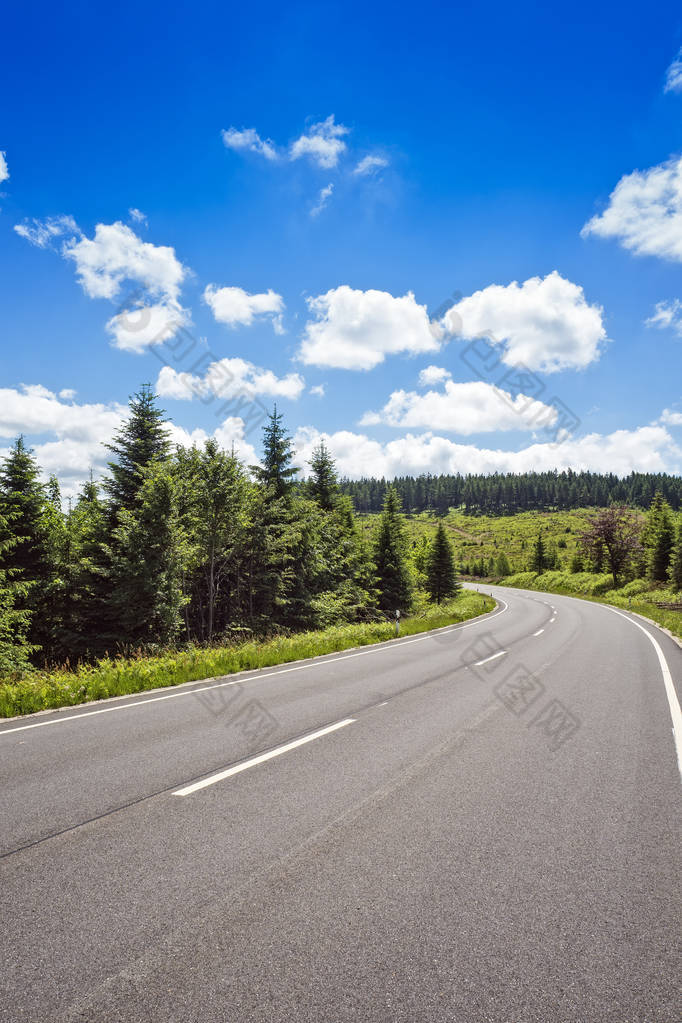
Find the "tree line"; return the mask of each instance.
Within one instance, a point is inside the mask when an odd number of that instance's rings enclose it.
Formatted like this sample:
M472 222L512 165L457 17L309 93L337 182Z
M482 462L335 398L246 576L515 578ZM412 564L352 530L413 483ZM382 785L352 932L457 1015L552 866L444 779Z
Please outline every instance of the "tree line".
M550 472L513 474L426 475L399 477L390 482L384 479L341 480L342 492L352 497L358 512L377 512L381 510L389 485L394 487L406 512L415 513L430 511L445 515L450 507L463 510L468 514L509 515L525 511L557 511L588 507L605 507L612 504L648 509L658 491L674 511L682 509L682 478L661 473L633 473L623 478L610 474L554 470Z
M451 547L442 525L418 566L410 555L397 490L386 487L378 528L367 541L357 527L352 498L341 490L333 460L323 443L313 451L308 478L299 482L291 441L275 408L264 429L262 464L248 467L209 439L202 448L172 447L156 397L147 385L131 398L128 418L110 442L108 472L101 484L89 479L69 511L64 512L56 478L45 485L32 452L19 436L0 468L0 677L16 676L36 665L72 663L117 653L147 652L184 643L209 643L284 629L298 630L410 611L420 586L436 602L455 594L458 588Z

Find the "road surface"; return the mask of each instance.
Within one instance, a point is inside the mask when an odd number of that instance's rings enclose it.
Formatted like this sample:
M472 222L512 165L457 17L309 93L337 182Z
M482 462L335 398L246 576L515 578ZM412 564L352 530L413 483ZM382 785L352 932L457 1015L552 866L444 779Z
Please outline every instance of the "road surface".
M680 773L672 718L682 682L682 649L654 627L601 605L555 596L486 586L500 601L494 613L459 627L262 671L0 723L0 944L0 1020L59 1023L192 1023L392 1021L435 1023L672 1023L680 1018Z

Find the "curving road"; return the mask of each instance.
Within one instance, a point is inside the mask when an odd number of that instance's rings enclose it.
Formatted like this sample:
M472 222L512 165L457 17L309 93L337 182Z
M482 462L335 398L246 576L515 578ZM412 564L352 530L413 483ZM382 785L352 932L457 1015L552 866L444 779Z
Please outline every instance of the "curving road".
M680 723L673 733L682 685L682 650L662 632L625 613L569 598L487 586L500 601L495 612L463 626L286 666L0 724L0 946L0 1021L192 1023L391 1021L435 1023L669 1023L682 1017L680 994Z

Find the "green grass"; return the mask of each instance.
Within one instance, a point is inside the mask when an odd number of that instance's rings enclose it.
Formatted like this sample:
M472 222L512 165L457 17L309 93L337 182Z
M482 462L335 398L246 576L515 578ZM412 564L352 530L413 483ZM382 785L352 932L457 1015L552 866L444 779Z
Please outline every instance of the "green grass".
M527 567L534 543L541 529L546 543L557 545L559 559L568 566L577 546L577 537L586 527L588 519L597 509L586 509L558 512L525 512L507 516L472 516L453 510L441 519L452 544L457 565L494 557L503 552L507 554L512 571L522 571ZM433 537L438 520L432 513L426 512L406 517L405 525L410 541L419 542L422 536ZM368 536L376 523L377 515L360 515L360 527Z
M575 573L553 571L539 574L530 572L518 573L500 580L503 585L580 597L615 606L641 614L667 629L678 637L682 639L682 611L665 610L656 607L655 601L668 602L680 601L680 595L663 586L656 587L647 579L636 579L617 589L613 589L613 577L609 574Z
M131 694L237 672L282 664L306 658L385 641L395 637L393 622L373 623L335 626L324 630L277 637L263 642L242 642L220 647L187 649L150 657L104 659L91 666L81 666L74 670L36 672L23 681L0 683L0 718L29 713L44 709L71 706L109 697ZM489 597L465 590L452 600L439 606L431 606L401 621L401 637L467 620L492 609L496 603Z

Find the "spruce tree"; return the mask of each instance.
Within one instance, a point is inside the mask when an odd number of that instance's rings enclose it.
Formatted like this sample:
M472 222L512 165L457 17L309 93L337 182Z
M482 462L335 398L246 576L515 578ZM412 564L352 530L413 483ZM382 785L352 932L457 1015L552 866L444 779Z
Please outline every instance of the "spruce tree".
M313 451L311 460L309 462L312 472L308 485L309 494L323 510L331 510L339 499L339 489L335 463L324 442L322 439Z
M456 577L452 547L442 522L439 522L434 538L429 551L426 568L427 580L427 587L431 600L440 604L442 600L454 595L460 587Z
M29 612L28 640L38 660L50 657L52 602L52 585L54 577L49 524L55 524L56 509L49 503L45 488L39 480L39 470L31 452L20 435L0 468L0 514L3 518L0 544L4 545L1 566L9 579L22 585L15 592L16 610Z
M530 563L530 571L541 573L547 568L547 556L541 532L539 532L534 547Z
M643 534L643 540L647 553L647 567L649 577L655 581L664 581L667 577L673 548L675 540L675 532L669 504L665 501L661 492L657 491L652 502Z
M402 613L409 611L412 605L413 589L406 553L406 541L399 496L392 484L387 490L377 533L374 542L373 559L376 566L379 597L379 605L384 611L392 612L400 609Z
M672 587L675 591L682 591L682 521L678 528L676 542L672 553L669 571L669 577Z
M164 426L165 412L156 406L157 398L149 385L143 385L138 393L129 399L130 416L115 435L112 443L105 446L114 454L115 459L108 463L110 474L103 484L109 499L110 510L114 515L122 508L135 509L143 482L143 473L148 466L167 457L170 447L168 431Z
M294 478L299 470L292 465L294 455L290 438L282 425L283 416L277 413L276 404L263 431L263 454L262 465L252 467L255 477L268 488L275 499L287 497L294 487Z
M28 638L31 615L29 610L18 606L27 595L27 587L18 580L16 571L2 567L17 542L16 538L11 536L9 524L4 516L0 515L0 566L0 682L21 678L29 672L31 667L29 658L34 649Z
M134 509L123 508L119 513L111 553L111 566L113 586L112 602L119 628L120 642L124 649L172 644L179 635L182 624L181 613L184 601L181 584L182 565L181 560L182 552L177 516L177 505L174 481L169 469L163 462L155 461L141 475L141 484Z
M503 577L510 575L511 571L510 564L506 553L501 552L496 559L495 571L498 576Z

